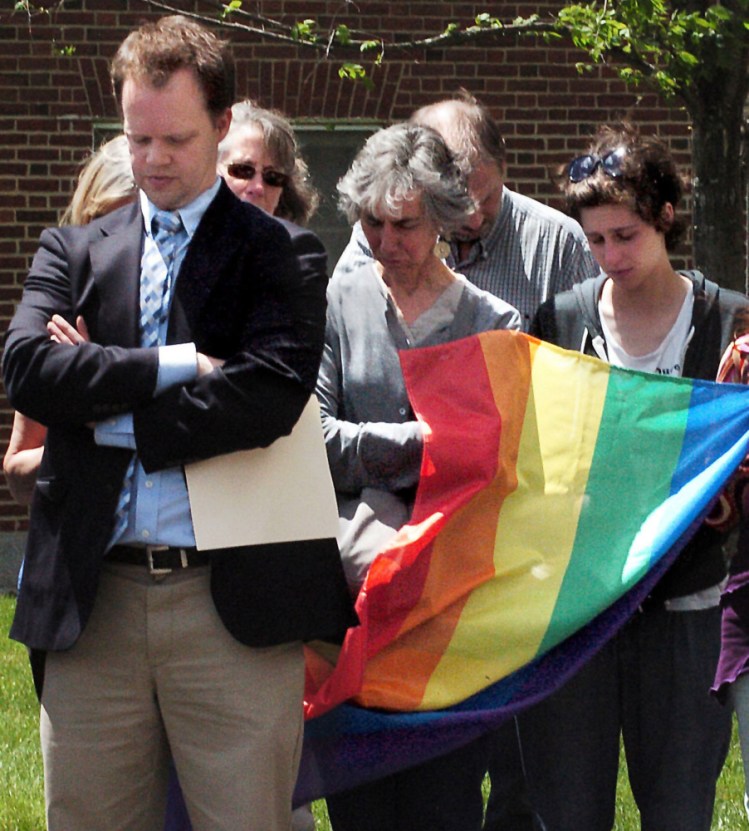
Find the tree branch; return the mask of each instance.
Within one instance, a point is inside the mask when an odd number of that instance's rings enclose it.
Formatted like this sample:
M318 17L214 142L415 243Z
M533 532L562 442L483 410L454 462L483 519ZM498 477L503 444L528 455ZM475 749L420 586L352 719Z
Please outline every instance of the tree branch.
M322 44L293 37L291 33L292 29L278 21L237 9L225 17L216 17L200 12L194 12L180 8L162 0L139 0L148 6L172 14L178 14L205 23L239 31L267 40L273 40L287 44L315 49L320 51L324 48ZM240 23L231 18L235 15L240 15L253 21L256 25ZM219 2L213 4L217 11L223 11L226 4Z
M180 14L210 24L237 31L263 39L269 39L314 49L329 56L336 54L349 56L362 53L362 48L376 41L384 46L402 51L417 51L426 49L447 48L468 44L479 46L491 45L510 35L528 35L560 32L560 25L554 22L532 19L493 26L448 27L444 32L422 38L385 40L381 35L372 35L356 29L350 29L351 37L343 44L336 37L336 27L332 25L328 31L311 40L293 35L294 25L249 12L240 7L223 16L227 4L216 0L204 0L217 11L215 16L204 12L195 12L186 10L165 0L140 0L147 6L172 14ZM240 22L239 18L250 22Z

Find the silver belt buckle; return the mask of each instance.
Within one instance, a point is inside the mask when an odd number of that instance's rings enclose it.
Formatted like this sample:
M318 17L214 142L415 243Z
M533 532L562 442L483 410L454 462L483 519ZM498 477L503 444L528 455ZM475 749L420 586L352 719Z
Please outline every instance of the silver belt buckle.
M171 568L158 568L154 567L153 558L153 553L156 552L168 550L169 546L165 545L147 545L145 549L146 553L148 569L151 576L164 576L171 573L174 570ZM183 550L182 555L183 562L186 558Z

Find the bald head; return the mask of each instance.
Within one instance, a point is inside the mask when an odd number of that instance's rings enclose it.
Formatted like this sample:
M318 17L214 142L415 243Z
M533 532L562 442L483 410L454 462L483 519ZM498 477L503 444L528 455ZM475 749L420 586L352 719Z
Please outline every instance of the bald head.
M495 163L500 172L504 173L505 157L505 144L499 127L486 108L470 95L464 95L463 97L439 101L420 108L414 112L410 119L413 123L430 127L440 134L468 174L480 163Z
M503 183L505 168L505 143L498 126L487 110L472 96L464 93L461 97L439 101L416 110L410 120L418 125L430 127L439 133L452 152L467 179L468 189L475 206L474 212L466 218L464 225L452 236L461 243L470 243L487 235L494 225L501 207Z

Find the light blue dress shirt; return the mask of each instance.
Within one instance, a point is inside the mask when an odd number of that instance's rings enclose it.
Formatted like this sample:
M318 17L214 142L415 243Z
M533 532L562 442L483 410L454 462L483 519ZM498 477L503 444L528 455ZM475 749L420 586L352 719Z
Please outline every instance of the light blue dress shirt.
M121 535L110 540L110 544L166 545L189 548L195 544L189 501L183 467L179 466L147 474L138 460L133 480L127 524ZM159 366L155 394L159 393L173 386L191 382L197 377L197 351L193 343L166 346L167 320L166 314L159 330ZM220 178L215 183L190 204L178 211L188 237L176 252L173 279L175 284L188 247L203 215L220 188ZM128 413L96 424L95 439L98 444L136 449L132 414ZM145 246L156 245L151 232L151 220L157 209L141 190L140 203L146 229Z

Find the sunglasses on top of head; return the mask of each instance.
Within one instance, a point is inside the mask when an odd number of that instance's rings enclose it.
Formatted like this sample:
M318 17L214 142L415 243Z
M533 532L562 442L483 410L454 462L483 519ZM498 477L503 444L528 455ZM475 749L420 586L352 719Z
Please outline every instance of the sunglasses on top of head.
M227 166L227 172L233 178L244 180L250 180L255 177L257 170L256 166L250 163L243 163L232 163ZM260 173L263 183L272 187L283 187L288 180L287 174L271 169L260 170Z
M627 154L626 147L620 147L602 156L589 154L578 157L571 161L568 168L568 177L570 182L575 183L581 182L593 175L600 166L609 177L618 178L623 174L623 163Z

